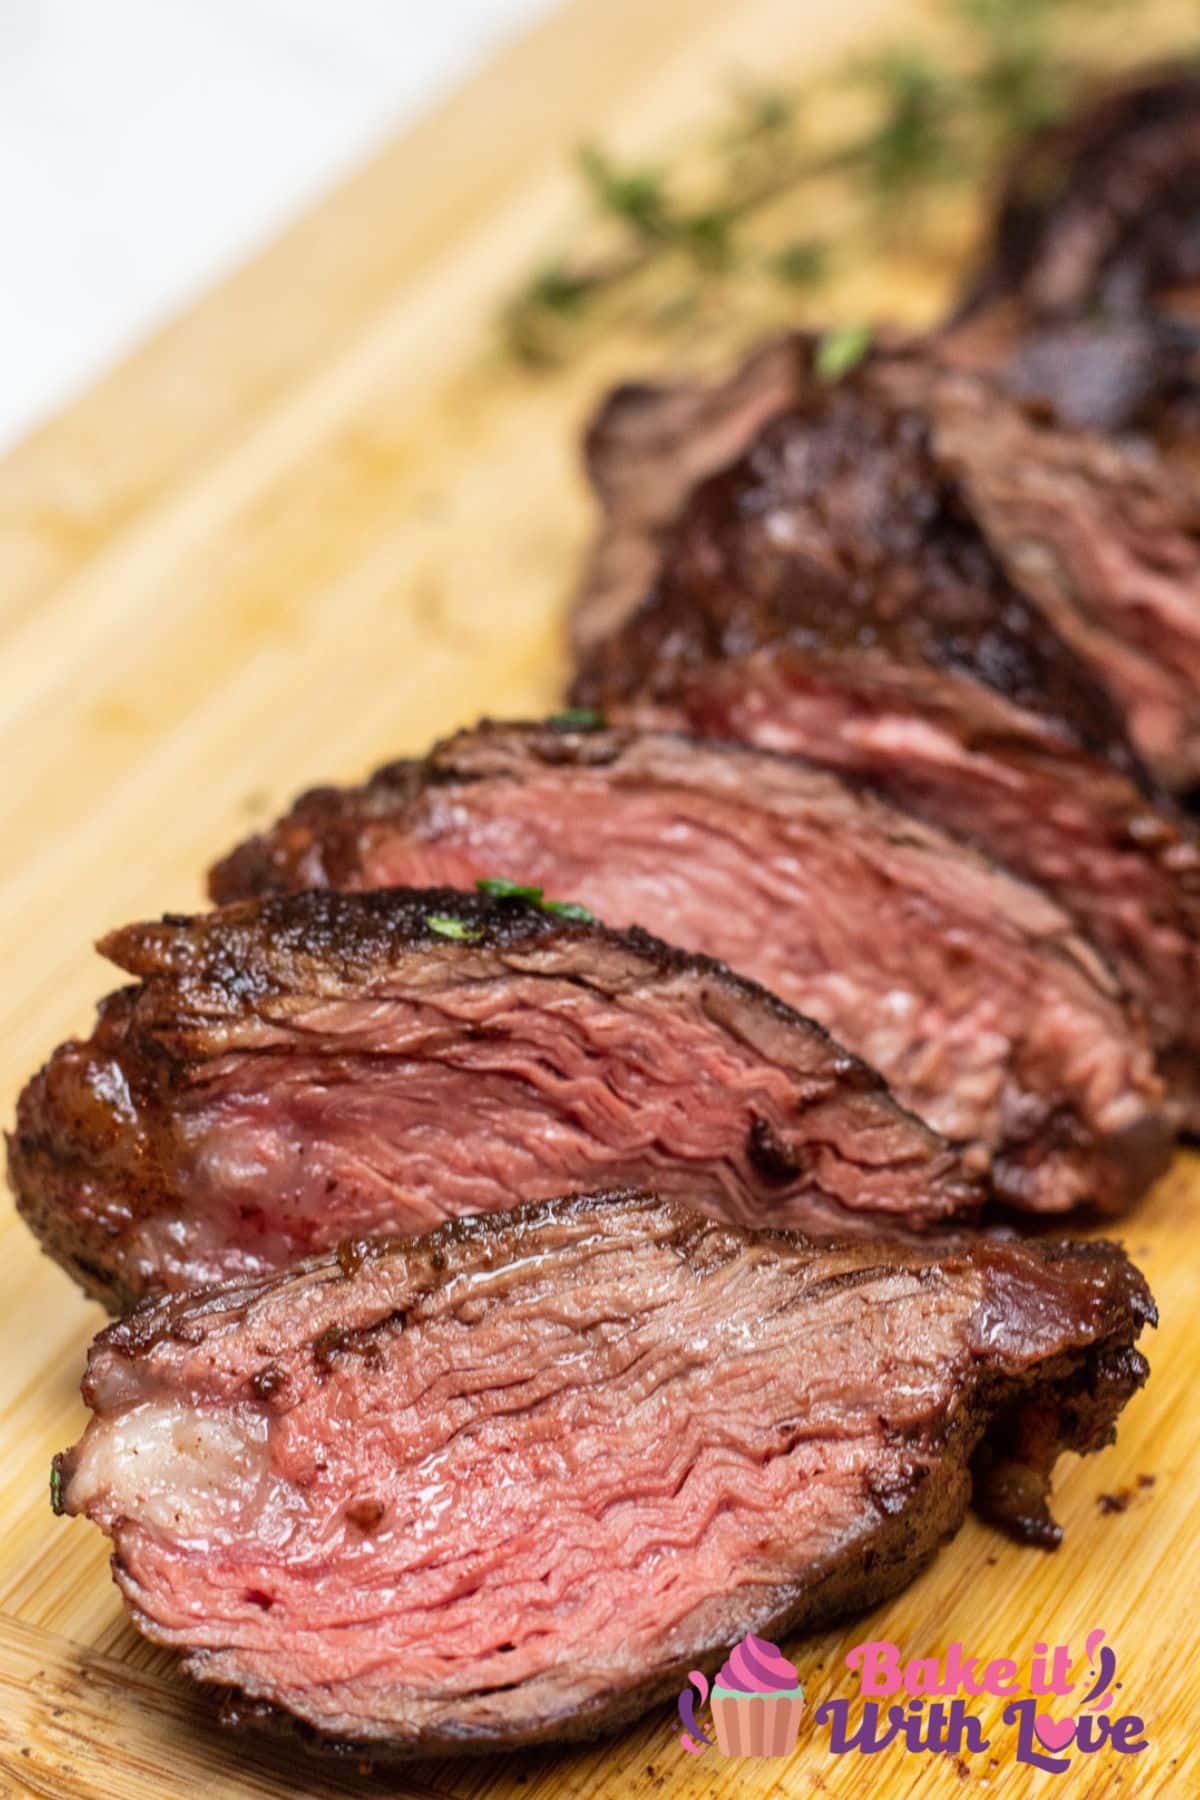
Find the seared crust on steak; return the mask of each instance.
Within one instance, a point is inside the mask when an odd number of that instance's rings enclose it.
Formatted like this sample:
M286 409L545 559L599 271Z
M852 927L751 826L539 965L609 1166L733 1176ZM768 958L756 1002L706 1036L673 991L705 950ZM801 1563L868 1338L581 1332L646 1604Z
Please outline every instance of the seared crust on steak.
M1193 478L1200 469L1200 79L1194 67L1177 65L1128 76L1086 101L1071 115L1033 135L1019 151L1005 181L979 269L941 340L954 357L996 373L1015 393L1051 410L1059 420L1132 439L1143 455L1151 446Z
M1014 160L1002 190L982 271L975 277L962 310L966 315L1004 298L1015 299L1029 320L1071 319L1090 314L1136 316L1151 307L1179 305L1193 318L1200 284L1200 79L1194 67L1173 66L1127 76L1028 139Z
M571 615L571 642L574 653L582 658L620 626L637 605L656 574L664 533L694 484L737 457L762 425L792 404L811 386L812 340L800 333L760 346L722 383L683 382L671 385L623 384L609 394L587 431L584 448L587 471L604 513Z
M840 479L841 516L832 508L821 523L844 577L886 590L871 628L884 648L904 660L954 660L980 681L1008 692L1031 714L1066 727L1070 740L1129 764L1125 735L1166 789L1187 792L1200 775L1200 600L1200 508L1193 479L1150 445L1110 443L1077 425L1105 425L1105 412L1130 385L1134 352L1115 341L1146 332L1145 321L1071 325L1073 349L1051 352L1044 380L1041 335L997 356L989 329L969 324L927 341L885 334L856 378L865 406L923 441L919 457L883 501L863 483L856 497ZM575 650L585 661L632 615L677 551L670 534L692 485L738 462L772 420L792 412L814 423L803 444L821 443L824 470L837 463L825 387L812 372L812 339L797 335L752 357L724 385L636 390L636 406L618 390L591 431L606 447L596 484L604 518L576 610ZM882 557L901 562L915 533L927 595L917 612L896 609L895 582ZM843 429L862 434L862 455L882 472L889 457L852 410L843 409ZM1174 361L1157 327L1146 359L1159 380ZM812 604L862 627L860 615L817 589ZM967 559L961 522L986 541L982 556ZM953 600L942 591L953 556L952 537L959 545ZM801 433L780 427L795 455ZM1061 375L1066 394L1051 392Z

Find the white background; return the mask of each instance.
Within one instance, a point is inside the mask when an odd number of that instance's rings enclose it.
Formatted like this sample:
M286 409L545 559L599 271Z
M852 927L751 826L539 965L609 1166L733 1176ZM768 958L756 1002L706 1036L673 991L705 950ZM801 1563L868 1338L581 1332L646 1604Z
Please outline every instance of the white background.
M427 107L506 39L550 7L552 0L0 0L0 444L18 437L201 287L248 254L383 137Z

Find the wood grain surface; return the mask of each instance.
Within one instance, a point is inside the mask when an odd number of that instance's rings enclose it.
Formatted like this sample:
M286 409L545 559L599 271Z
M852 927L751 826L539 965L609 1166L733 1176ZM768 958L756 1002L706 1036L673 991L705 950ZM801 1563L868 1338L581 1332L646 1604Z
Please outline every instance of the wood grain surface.
M198 905L206 862L315 779L351 776L479 715L541 712L560 693L562 607L589 523L574 448L579 426L607 380L652 362L656 351L614 327L556 373L532 375L504 359L490 332L500 302L573 216L564 151L590 133L629 151L656 150L700 130L730 72L801 73L921 20L911 5L879 0L575 0L346 184L293 230L0 464L0 743L5 857L0 873L0 1051L5 1115L21 1082L60 1038L87 1027L94 999L114 983L89 946L112 923ZM387 1778L219 1731L210 1705L126 1624L94 1529L49 1515L48 1461L79 1432L82 1354L101 1317L35 1249L5 1201L0 1225L0 1794L66 1800L371 1794L473 1796L944 1795L1184 1795L1200 1792L1192 1722L1200 1583L1196 1501L1200 1163L1183 1155L1125 1232L1162 1308L1149 1387L1130 1405L1115 1448L1060 1472L1056 1505L1068 1535L1055 1556L1015 1548L973 1522L908 1593L864 1623L790 1647L812 1701L855 1691L841 1662L847 1645L876 1634L930 1656L952 1641L1025 1661L1038 1636L1075 1642L1099 1624L1121 1653L1122 1703L1145 1716L1152 1749L1140 1757L1083 1759L1062 1779L1015 1767L1007 1729L978 1757L828 1756L810 1726L787 1763L686 1758L664 1712L619 1739L586 1750L406 1769ZM826 303L834 316L932 317L970 234L970 215L949 201L938 227L948 255L919 262L892 243L847 260ZM1164 1L1136 47L1169 40L1184 12ZM730 353L749 322L731 317L695 354ZM1104 1511L1102 1494L1129 1495L1125 1510Z

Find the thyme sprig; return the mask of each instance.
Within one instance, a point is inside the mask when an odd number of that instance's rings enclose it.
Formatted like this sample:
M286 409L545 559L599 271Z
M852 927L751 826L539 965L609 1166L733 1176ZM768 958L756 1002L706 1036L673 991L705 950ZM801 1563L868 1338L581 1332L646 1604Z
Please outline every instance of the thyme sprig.
M709 205L691 209L673 201L668 175L647 169L621 168L598 150L588 147L579 156L595 212L622 227L626 246L590 261L551 263L538 270L505 311L504 321L511 349L533 366L557 360L543 332L546 324L576 318L594 297L620 289L666 255L682 256L695 278L729 271L740 259L737 228L794 187L799 176L794 149L781 146L766 164L736 175ZM807 164L810 178L837 173L844 163L843 151ZM824 262L825 245L806 245L811 280ZM688 316L687 293L661 316L664 324ZM767 264L780 279L797 280L797 264L781 269L777 257Z
M866 208L895 216L898 202L950 184L978 180L1025 132L1062 112L1091 70L1081 52L1080 20L1097 9L1094 0L942 0L952 33L940 53L913 41L853 60L830 79L861 99L870 118L838 142L814 146L806 129L813 94L806 90L741 88L716 137L716 173L701 198L688 191L677 168L624 163L594 143L579 152L578 166L593 223L603 227L604 249L580 249L539 267L505 309L504 324L511 349L527 364L541 365L561 360L573 330L604 296L617 294L657 264L676 264L682 281L672 294L654 299L646 317L660 329L690 320L708 289L722 292L730 277L793 288L819 289L835 262L831 244L816 235L794 236L765 253L748 241L748 222L786 196L801 199L834 176L848 179ZM1100 5L1130 8L1135 0L1099 0Z

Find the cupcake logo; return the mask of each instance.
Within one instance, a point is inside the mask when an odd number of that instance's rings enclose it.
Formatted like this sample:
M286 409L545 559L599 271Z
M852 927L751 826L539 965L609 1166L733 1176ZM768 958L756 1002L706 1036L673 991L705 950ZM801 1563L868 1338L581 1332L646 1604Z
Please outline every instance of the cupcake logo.
M812 1708L806 1754L872 1757L891 1750L912 1757L954 1758L961 1774L970 1774L967 1758L986 1755L1000 1726L1011 1729L1014 1763L1054 1776L1072 1773L1081 1758L1136 1755L1149 1750L1146 1724L1141 1715L1121 1710L1116 1652L1099 1626L1088 1634L1083 1652L1077 1655L1069 1643L1038 1637L1029 1658L988 1655L953 1639L939 1655L907 1655L899 1644L883 1639L864 1641L845 1652L845 1668L858 1684L857 1695L828 1695ZM793 1665L767 1640L748 1634L732 1651L712 1683L700 1670L689 1673L689 1686L678 1696L679 1741L684 1751L697 1756L715 1744L729 1757L785 1757L793 1753L806 1700Z
M697 1721L696 1708L710 1702L712 1727L719 1749L727 1756L786 1756L793 1753L805 1697L795 1669L772 1642L747 1633L722 1666L710 1690L707 1678L699 1671L689 1672L689 1686L681 1692L678 1702L682 1748L693 1754L701 1754L713 1741Z

